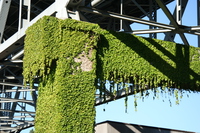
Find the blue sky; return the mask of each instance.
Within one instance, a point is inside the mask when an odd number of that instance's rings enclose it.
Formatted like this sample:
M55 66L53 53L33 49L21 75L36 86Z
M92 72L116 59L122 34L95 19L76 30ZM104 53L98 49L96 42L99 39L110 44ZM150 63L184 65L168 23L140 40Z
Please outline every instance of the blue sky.
M117 100L109 103L107 104L101 105L96 107L97 114L96 117L96 121L97 123L108 120L128 123L144 125L149 126L159 127L173 129L189 131L200 132L200 116L199 114L200 110L200 106L198 102L200 101L200 95L196 93L188 93L189 97L188 97L186 93L181 100L179 105L176 105L176 99L172 96L168 96L168 94L164 94L157 99L157 98L153 100L153 96L151 95L147 98L145 98L143 102L142 98L137 100L138 105L137 107L137 111L135 111L134 102L134 96L129 96L128 99L128 106L127 113L125 112L125 108L124 99ZM171 100L172 107L170 104L169 100Z
M96 118L97 123L108 120L129 123L150 126L166 128L181 130L189 131L200 132L200 114L199 116L200 108L200 103L199 105L200 98L200 94L191 92L192 93L186 92L181 100L179 105L176 105L176 100L173 95L169 96L166 94L160 95L158 99L153 100L153 96L151 95L147 98L145 98L143 102L142 99L138 99L138 104L137 111L135 111L134 104L134 96L128 96L128 109L126 114L125 109L124 99L117 100L103 105L97 106L96 109L97 113ZM187 7L183 16L182 23L183 25L192 26L197 26L196 5L196 0L189 0ZM158 22L169 24L169 20L160 9L158 12ZM197 47L197 37L193 35L185 34L188 38L189 43L193 46ZM133 24L131 28L135 29L147 28L147 26L137 24ZM169 8L173 13L175 5L175 2L168 5ZM164 39L163 33L158 33L158 39ZM177 34L175 40L179 43L183 43ZM171 100L172 106L170 106L169 98Z
M107 104L100 105L96 107L96 123L102 122L108 120L129 123L150 126L166 128L182 130L189 131L200 132L200 114L199 116L200 108L200 103L199 105L200 98L200 94L191 92L192 93L186 92L181 100L179 105L174 104L176 101L173 95L171 97L167 94L163 94L163 96L160 94L159 98L153 100L153 96L151 95L143 100L138 98L137 103L138 101L137 111L135 111L134 104L134 95L128 97L128 109L126 114L125 109L124 99L122 99L110 102ZM190 26L197 26L196 7L196 0L189 0L186 10L183 16L182 24ZM169 20L167 18L161 10L158 10L158 22L169 24ZM191 45L197 46L197 37L193 35L188 35L187 33L188 40ZM133 24L132 27L134 29L142 29L142 28L146 29L149 27L137 24ZM173 13L175 5L175 1L168 5L168 6ZM177 34L175 39L177 43L182 43L181 39ZM163 33L158 33L158 39L164 39ZM22 133L29 133L30 128L21 132ZM172 106L170 106L169 98L171 101Z

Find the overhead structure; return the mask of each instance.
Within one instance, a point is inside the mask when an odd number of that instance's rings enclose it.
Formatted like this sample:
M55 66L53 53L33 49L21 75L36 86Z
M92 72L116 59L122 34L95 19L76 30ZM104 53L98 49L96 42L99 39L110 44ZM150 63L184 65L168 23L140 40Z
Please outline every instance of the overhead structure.
M189 0L0 0L0 132L19 132L24 129L34 125L35 112L37 100L37 81L34 85L34 89L29 89L29 86L24 86L23 76L22 75L23 57L24 49L23 51L25 33L26 29L42 17L46 15L54 16L63 19L69 18L99 24L101 28L133 34L149 34L149 38L156 38L158 33L164 33L164 40L170 41L174 41L175 35L179 35L184 45L191 45L185 33L195 35L198 37L198 46L200 46L200 0L196 0L197 8L194 12L196 12L198 21L196 26L188 26L182 25L182 19ZM160 8L171 22L168 24L157 22L157 11ZM100 99L97 91L96 105L97 105L114 100L108 89L105 93L107 94L107 99ZM150 28L136 30L131 27L132 23L137 23L146 25ZM176 2L173 14L171 13L166 5L172 2ZM117 93L116 99L120 98L126 95L125 91L122 90ZM149 19L144 19L145 16ZM131 90L129 94L132 94Z

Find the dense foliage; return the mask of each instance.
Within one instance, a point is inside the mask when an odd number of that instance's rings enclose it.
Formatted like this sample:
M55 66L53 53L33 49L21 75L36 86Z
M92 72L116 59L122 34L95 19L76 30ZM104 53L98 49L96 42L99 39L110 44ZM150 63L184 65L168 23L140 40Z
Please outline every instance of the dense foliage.
M104 95L106 81L112 81L113 84L128 83L134 85L132 90L136 93L148 89L154 89L158 87L169 88L177 88L181 91L182 89L186 90L199 91L200 81L200 49L192 47L154 39L150 39L139 37L133 35L108 31L101 29L98 25L77 21L70 19L62 20L52 17L44 17L28 29L26 33L24 60L24 77L27 83L33 84L35 78L39 78L39 97L37 103L36 121L35 126L36 132L49 132L89 133L95 131L93 130L95 116L94 103L96 89L99 89L100 94ZM116 91L114 87L109 90L114 96ZM128 88L127 84L123 84L123 88Z
M98 47L97 60L99 63L97 67L97 71L101 70L99 77L103 77L105 81L106 80L113 80L117 82L127 82L132 83L139 86L141 89L163 87L183 89L186 90L199 91L200 83L200 48L178 44L171 42L163 41L155 39L145 38L140 37L122 33L112 32L108 32L101 37Z
M96 50L94 48L97 44L97 36L91 30L96 29L97 25L84 24L68 19L63 21L52 17L44 17L28 29L26 33L27 34L25 43L24 64L24 78L32 83L34 78L37 76L40 80L39 89L39 97L37 103L36 119L35 126L36 132L40 133L44 132L49 133L89 133L94 131L95 110L94 108L95 90L96 92L95 83L96 76L95 57ZM86 62L87 66L83 66ZM88 69L87 65L91 66Z

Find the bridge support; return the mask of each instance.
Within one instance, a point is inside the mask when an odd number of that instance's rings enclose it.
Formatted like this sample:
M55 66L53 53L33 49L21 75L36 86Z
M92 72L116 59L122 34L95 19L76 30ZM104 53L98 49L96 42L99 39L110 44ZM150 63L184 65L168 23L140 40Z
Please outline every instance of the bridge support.
M200 25L200 0L197 0L197 23L199 27ZM198 36L198 47L200 47L200 36Z
M173 42L176 34L181 34L182 39L185 44L189 43L183 34L186 33L197 36L198 40L198 45L200 48L200 0L197 0L197 26L183 26L181 20L189 0L147 0L143 1L137 0L91 0L93 1L85 0L48 0L48 2L45 0L26 0L0 0L0 91L0 99L1 109L0 114L1 124L6 128L0 128L0 130L9 131L20 130L24 127L33 126L33 122L27 123L27 118L34 120L35 114L34 114L37 98L37 85L32 89L28 86L24 86L22 72L24 49L24 38L26 29L44 16L56 16L60 18L69 18L99 24L102 28L117 31L122 30L127 33L134 34L150 34L150 37L155 38L157 33L165 33L165 40ZM96 104L100 104L126 96L126 90L120 90L114 95L106 89L106 98L100 98L98 93L97 95ZM156 19L156 9L164 9L165 14L170 19L170 24L158 23ZM147 29L141 29L137 30L131 29L130 24L137 23L147 25ZM175 6L175 10L170 16L166 6L169 2L174 2ZM12 119L16 124L10 125ZM145 16L149 18L145 20L141 18ZM119 7L123 5L123 10ZM196 9L192 11L196 14ZM133 94L131 90L128 94ZM9 123L6 127L5 124L7 122ZM36 85L39 81L35 81ZM9 20L6 22L6 17ZM15 125L20 123L20 126ZM9 128L9 126L15 128Z

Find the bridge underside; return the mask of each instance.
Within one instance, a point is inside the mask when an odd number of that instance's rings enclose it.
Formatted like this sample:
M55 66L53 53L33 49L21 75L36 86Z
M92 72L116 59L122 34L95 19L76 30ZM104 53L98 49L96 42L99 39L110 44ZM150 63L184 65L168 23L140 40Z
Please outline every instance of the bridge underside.
M173 0L96 0L77 0L79 1L67 0L1 0L0 3L0 47L0 131L9 132L19 132L26 128L34 125L35 112L37 97L37 88L38 82L36 81L32 90L29 86L24 86L24 83L22 74L25 30L45 15L57 17L63 19L69 18L99 24L101 28L134 34L149 34L149 38L155 38L157 37L156 33L164 33L165 35L164 41L174 41L175 35L179 35L185 45L189 45L190 43L184 33L200 36L200 26L186 26L182 25L181 20L187 6L188 0L177 0L172 14L170 12L166 5L175 1ZM161 8L170 21L169 25L157 22L157 10ZM97 95L96 104L98 105L114 99L112 95L107 89L106 94L108 99L101 99L97 91ZM134 23L148 25L149 29L133 30L130 25ZM119 90L115 99L116 99L126 96L125 90ZM200 20L199 14L200 10L199 0L197 0L197 19ZM147 16L148 20L142 18ZM134 93L130 91L130 94Z

